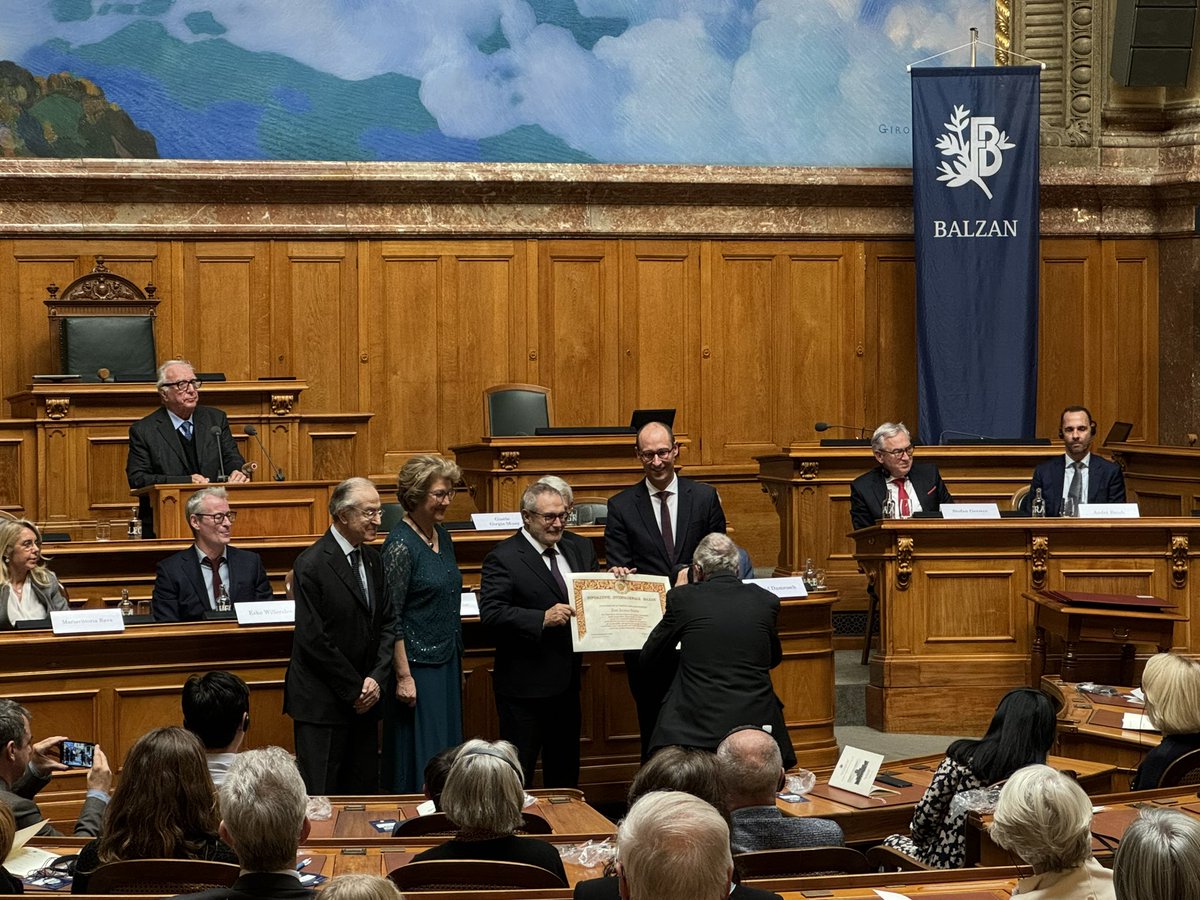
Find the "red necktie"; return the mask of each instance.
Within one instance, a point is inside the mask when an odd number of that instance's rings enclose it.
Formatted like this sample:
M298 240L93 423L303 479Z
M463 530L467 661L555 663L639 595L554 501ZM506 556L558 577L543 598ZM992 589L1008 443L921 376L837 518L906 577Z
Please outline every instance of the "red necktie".
M901 478L897 478L892 481L897 486L898 505L901 518L907 518L911 516L911 504L909 496L905 488L905 479Z

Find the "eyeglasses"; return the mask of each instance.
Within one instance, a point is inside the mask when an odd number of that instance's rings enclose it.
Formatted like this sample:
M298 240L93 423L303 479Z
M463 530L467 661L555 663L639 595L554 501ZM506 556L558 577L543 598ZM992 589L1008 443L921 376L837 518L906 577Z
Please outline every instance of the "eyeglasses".
M638 458L644 462L650 462L657 458L664 460L668 459L677 451L678 445L676 444L669 447L643 451L639 450L636 454Z
M365 508L353 507L364 519L371 520L381 520L383 512L382 508Z
M912 457L914 453L914 447L910 445L906 447L889 450L882 450L876 451L882 454L889 455L895 459L900 459L906 457Z
M456 495L456 491L454 490L438 489L440 490L431 491L427 492L426 496L434 498L437 502L452 501Z
M211 518L215 524L220 524L226 521L230 522L231 524L235 522L238 515L238 511L225 511L227 512L207 513L195 513L196 516L202 518Z
M532 517L539 517L546 525L550 525L558 521L566 522L570 514L570 510L559 513L541 513L526 510L526 513Z
M172 389L181 393L190 388L198 391L202 386L203 381L196 379L191 379L187 380L181 380L174 382L164 383L163 387Z

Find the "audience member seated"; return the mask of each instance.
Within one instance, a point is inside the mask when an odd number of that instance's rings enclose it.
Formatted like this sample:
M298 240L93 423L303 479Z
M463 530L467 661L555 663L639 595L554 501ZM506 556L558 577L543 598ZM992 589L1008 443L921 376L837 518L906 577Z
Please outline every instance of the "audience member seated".
M778 744L772 736L757 726L746 726L727 736L717 748L717 760L731 822L731 840L733 853L802 847L841 846L844 842L843 830L834 822L822 818L785 816L775 804L776 794L783 786L785 773Z
M915 808L909 835L891 835L883 843L937 868L961 868L965 862L965 838L963 823L968 806L952 802L959 794L992 786L1006 779L1018 769L1031 764L1044 762L1055 737L1055 711L1049 699L1037 690L1022 688L1008 692L1001 700L984 737L978 740L960 740L950 745L928 788Z
M1131 780L1131 790L1156 789L1169 765L1188 752L1200 749L1200 662L1187 657L1162 652L1147 660L1142 677L1142 688L1145 698L1145 711L1151 722L1163 735L1162 743L1148 752Z
M657 751L636 773L629 789L627 803L630 808L644 795L657 791L676 791L692 795L711 805L730 826L717 755L709 751L670 745ZM586 879L576 883L573 900L620 900L619 880L616 876L615 859L604 871L604 877ZM777 900L778 894L736 884L728 900Z
M1035 874L1019 879L1014 894L1025 900L1115 900L1112 871L1104 868L1091 854L1092 804L1082 788L1070 777L1044 765L1031 765L1014 773L1001 790L990 829L991 838L1000 847L1031 866Z
M59 832L45 819L33 798L49 783L52 771L65 771L68 767L59 761L60 746L65 736L53 736L34 743L31 736L31 713L12 700L0 699L0 804L6 804L13 811L18 831L39 822L43 824L37 835L60 836ZM87 794L73 832L75 836L93 837L99 833L112 782L112 774L106 756L96 745L92 765L87 774Z
M709 804L689 794L671 791L655 791L640 798L619 825L617 840L617 869L622 900L722 900L729 896L733 870L728 827L718 812Z
M193 674L186 680L182 695L182 707L184 726L204 743L208 770L215 786L220 786L244 739L249 726L249 690L245 682L235 674L223 671L213 671L203 675Z
M309 834L309 823L306 817L307 792L294 758L278 746L241 752L231 764L219 792L221 815L219 837L237 853L242 872L232 886L186 895L189 900L306 900L314 895L312 890L301 885L296 865L297 849ZM337 883L335 879L326 888L327 892Z
M57 578L45 565L41 553L42 542L40 533L33 523L22 519L0 523L0 629L7 630L13 629L17 621L46 619L52 611L68 609L68 603Z
M403 900L403 896L392 880L381 876L355 873L336 876L324 887L321 893L322 900Z
M0 802L0 863L4 861L12 849L16 831L15 819L12 811L5 802ZM21 880L10 874L4 867L0 865L0 894L18 894L23 893L23 885Z
M1144 807L1122 836L1113 864L1113 882L1117 900L1195 900L1200 897L1200 821L1178 811Z
M520 862L542 867L556 874L567 884L566 873L557 849L547 842L514 834L523 825L524 783L515 748L506 741L489 742L477 739L465 743L456 758L448 776L442 798L443 810L459 829L455 838L416 855L413 860L452 859Z
M432 802L435 811L442 811L441 798L450 771L462 746L461 744L444 749L431 758L425 767L423 775L423 792L426 799Z
M89 877L101 865L119 860L179 858L238 862L236 854L218 838L219 821L215 789L207 770L203 748L198 738L183 728L173 726L156 729L142 736L131 748L121 772L121 777L105 815L101 837L83 846L78 859L71 892L87 893Z

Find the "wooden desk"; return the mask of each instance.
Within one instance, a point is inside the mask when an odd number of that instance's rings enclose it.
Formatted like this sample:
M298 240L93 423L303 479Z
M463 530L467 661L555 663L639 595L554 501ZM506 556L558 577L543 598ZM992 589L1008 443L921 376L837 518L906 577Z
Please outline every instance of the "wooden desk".
M1190 516L1193 510L1200 508L1200 448L1136 443L1116 443L1105 445L1105 449L1122 468L1128 493L1138 502L1141 516Z
M1154 595L1165 599L1191 618L1191 586L1198 574L1195 549L1200 547L1200 519L1118 520L1056 519L1012 519L966 522L931 519L891 520L853 533L858 561L874 579L881 599L881 643L871 662L867 715L869 725L888 731L954 733L982 731L1004 691L1028 684L1034 613L1023 593L1044 588ZM1187 653L1200 653L1200 640L1188 621L1175 624L1173 645ZM1087 659L1101 680L1118 681L1117 660L1099 653Z
M329 525L329 499L339 481L284 481L260 480L247 483L223 485L229 493L229 506L239 514L234 532L245 535L309 535L322 533ZM191 540L191 531L186 514L186 503L199 487L193 484L156 484L134 492L149 495L156 537L165 540L182 539Z
M1055 751L1062 755L1115 765L1118 769L1113 786L1115 790L1128 790L1130 775L1141 763L1146 753L1161 742L1161 733L1126 730L1121 727L1124 712L1142 712L1145 707L1128 697L1129 688L1119 688L1121 694L1110 697L1081 691L1078 684L1065 683L1059 676L1043 676L1040 688L1058 702L1059 707Z
M1167 652L1173 644L1175 623L1187 622L1188 617L1179 612L1075 605L1035 592L1024 592L1023 597L1033 604L1035 633L1031 651L1031 683L1036 688L1045 672L1047 633L1060 637L1065 642L1060 675L1065 681L1074 682L1081 680L1079 653L1080 642L1114 643L1121 646L1121 682L1128 684L1134 681L1134 644L1153 644L1158 652Z

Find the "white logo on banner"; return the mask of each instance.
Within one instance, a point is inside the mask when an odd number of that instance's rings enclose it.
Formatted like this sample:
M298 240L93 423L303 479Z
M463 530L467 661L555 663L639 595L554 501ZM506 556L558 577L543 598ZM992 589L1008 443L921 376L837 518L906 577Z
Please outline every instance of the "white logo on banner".
M1005 132L996 128L994 117L970 116L970 110L956 104L950 123L943 123L949 131L938 138L936 146L944 156L955 157L953 164L943 161L938 167L938 181L948 182L949 187L955 188L974 183L992 200L992 195L984 180L996 174L1002 167L1004 150L1014 149L1016 145L1009 140Z

